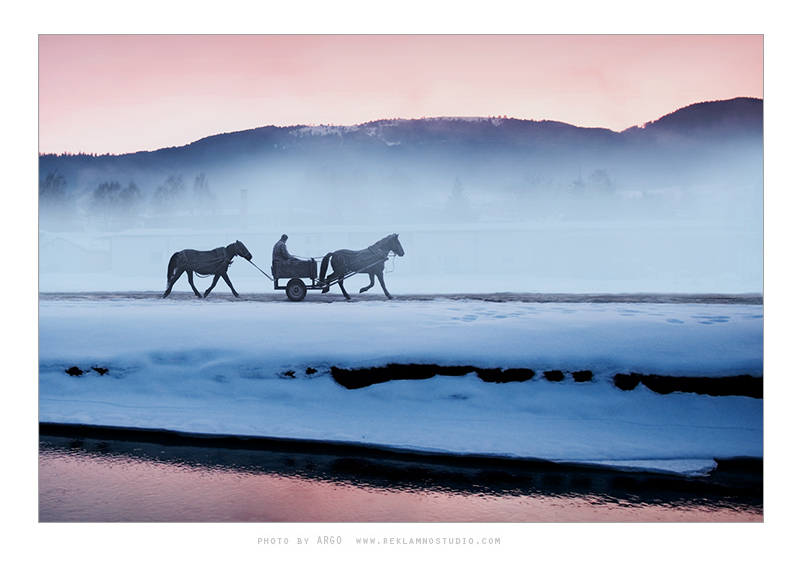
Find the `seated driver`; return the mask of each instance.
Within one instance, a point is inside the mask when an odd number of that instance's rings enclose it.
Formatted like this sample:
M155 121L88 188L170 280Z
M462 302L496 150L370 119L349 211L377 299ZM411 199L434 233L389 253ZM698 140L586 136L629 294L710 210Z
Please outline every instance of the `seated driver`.
M301 260L290 254L287 249L286 244L288 238L287 234L283 234L278 242L273 246L273 266L278 263L293 264L301 261Z

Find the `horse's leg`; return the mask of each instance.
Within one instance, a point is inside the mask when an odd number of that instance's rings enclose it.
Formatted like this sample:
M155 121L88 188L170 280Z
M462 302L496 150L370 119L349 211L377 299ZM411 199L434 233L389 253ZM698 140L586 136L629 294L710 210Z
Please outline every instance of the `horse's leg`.
M334 256L331 264L333 268L331 274L326 281L330 283L338 283L343 294L348 301L352 298L350 296L344 288L344 281L345 277L348 272L348 268L347 264L340 260L336 260L337 256Z
M331 275L326 278L325 277L321 277L320 279L320 283L323 287L322 292L320 293L324 294L328 293L330 289L330 286L331 280L334 276L333 272L332 271Z
M334 253L328 253L322 260L321 268L319 274L319 280L320 284L325 286L322 291L322 295L329 291L329 281L326 277L327 267L328 269L328 264L333 254Z
M203 297L204 298L208 296L208 295L216 285L220 277L220 275L215 275L211 284L208 289L204 292Z
M186 270L187 275L189 283L196 296L199 298L202 298L202 296L195 286L193 282L193 274L192 270Z
M336 282L337 279L341 280L342 276L347 272L343 270L341 262L334 253L330 253L324 257L320 275L320 279L324 287L321 293L324 294L330 290L330 285ZM325 275L329 262L331 266L331 273L326 278Z
M344 277L347 273L346 267L341 264L338 264L332 261L332 266L333 266L331 274L326 278L325 282L327 285L322 293L327 293L331 284L338 283L342 292L346 299L350 300L351 298L344 287Z
M174 284L178 279L177 270L178 270L177 263L179 253L173 254L168 263L167 272L167 286L163 296L165 299L171 292L172 288Z
M172 277L169 281L166 289L163 295L163 298L166 298L171 292L174 285L183 273L183 271L179 269Z
M345 280L341 277L338 282L339 285L343 294L347 300L351 299L350 295L345 290L343 282Z
M359 293L363 293L367 291L374 286L374 280L375 276L372 272L368 272L370 283L366 286L360 289Z
M387 289L384 280L383 271L381 271L376 274L380 283L381 286L385 294L388 299L392 299L392 294L391 296Z
M234 288L230 279L227 273L223 273L221 274L223 279L227 284L230 288L234 296L238 298L240 296L239 295ZM216 281L216 276L215 279Z

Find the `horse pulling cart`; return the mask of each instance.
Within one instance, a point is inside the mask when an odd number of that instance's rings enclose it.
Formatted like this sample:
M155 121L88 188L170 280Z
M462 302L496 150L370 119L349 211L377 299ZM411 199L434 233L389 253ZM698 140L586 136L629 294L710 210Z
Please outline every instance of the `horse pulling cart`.
M397 234L392 234L365 249L356 251L343 249L329 253L322 259L321 270L318 276L316 259L312 258L307 260L277 261L272 264L272 277L253 264L257 268L265 275L272 280L275 290L285 290L288 298L292 301L302 301L310 290L320 290L323 294L328 292L331 285L338 283L343 294L347 300L351 299L344 287L343 281L357 274L364 273L369 275L371 283L360 289L360 294L374 286L376 276L387 298L392 298L387 289L383 277L384 264L391 253L403 257L404 251ZM332 269L331 275L326 276L329 264ZM280 281L289 279L283 286Z

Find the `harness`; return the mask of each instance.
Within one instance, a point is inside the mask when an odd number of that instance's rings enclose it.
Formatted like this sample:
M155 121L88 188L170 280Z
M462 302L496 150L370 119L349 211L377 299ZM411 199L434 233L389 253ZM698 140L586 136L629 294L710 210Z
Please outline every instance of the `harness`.
M338 257L344 267L345 271L360 273L374 266L386 261L388 258L388 251L379 248L376 243L361 251L338 252Z

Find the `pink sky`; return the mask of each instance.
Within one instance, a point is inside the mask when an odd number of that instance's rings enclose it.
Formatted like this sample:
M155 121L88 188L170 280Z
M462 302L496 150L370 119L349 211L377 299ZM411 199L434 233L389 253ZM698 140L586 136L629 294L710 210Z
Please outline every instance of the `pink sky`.
M655 119L691 103L745 96L763 98L763 37L759 35L728 36L720 35L590 35L387 35L365 36L331 35L176 35L42 35L39 39L39 152L121 153L183 145L210 135L270 125L321 124L352 125L377 119L449 116L505 116L523 119L552 119L581 126L610 128L617 131Z

